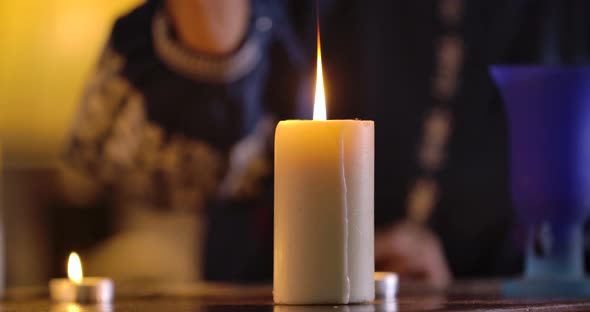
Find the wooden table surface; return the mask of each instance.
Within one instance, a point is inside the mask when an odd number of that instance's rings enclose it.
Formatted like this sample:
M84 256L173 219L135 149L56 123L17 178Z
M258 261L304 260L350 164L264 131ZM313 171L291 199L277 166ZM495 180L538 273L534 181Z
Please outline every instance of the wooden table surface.
M423 287L412 285L408 287L402 286L401 292L395 301L387 302L376 301L372 304L362 305L293 306L273 305L270 287L245 287L241 286L201 284L156 286L152 285L117 285L117 299L111 305L94 305L60 304L50 302L45 288L9 290L0 305L0 312L27 312L40 311L63 312L110 311L129 312L142 311L149 312L153 311L196 312L258 312L370 312L419 311L590 311L590 300L555 299L517 299L503 298L498 291L498 281L473 281L458 283L444 292L425 291Z

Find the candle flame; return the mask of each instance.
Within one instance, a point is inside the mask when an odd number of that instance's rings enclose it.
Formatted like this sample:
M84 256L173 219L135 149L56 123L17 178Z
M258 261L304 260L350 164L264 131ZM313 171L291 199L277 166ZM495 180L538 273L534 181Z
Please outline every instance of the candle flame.
M68 273L68 278L75 283L80 284L83 278L83 274L81 261L79 255L75 252L71 252L69 256L67 269Z
M313 120L327 120L326 107L325 94L323 78L322 61L321 50L320 35L319 18L317 24L317 60L316 75L315 98L314 105Z

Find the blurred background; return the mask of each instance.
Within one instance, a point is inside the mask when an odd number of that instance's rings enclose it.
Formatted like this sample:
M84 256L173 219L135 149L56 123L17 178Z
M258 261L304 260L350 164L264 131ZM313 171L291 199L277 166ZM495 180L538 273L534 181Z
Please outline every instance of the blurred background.
M4 231L11 236L6 242L6 277L8 285L19 286L43 283L49 278L51 266L46 262L52 258L48 237L46 204L56 193L56 164L84 86L104 46L115 18L141 3L137 0L61 0L47 1L23 0L19 1L0 1L0 140L3 176L2 207Z
M185 139L198 130L227 157L253 134L272 135L272 126L259 131L250 113L263 120L267 112L248 105L239 117L232 104L250 105L263 97L238 84L234 91L227 81L198 81L165 61L151 40L159 34L174 44L172 31L156 33L160 15L163 1L150 0L118 25L117 39L100 65L126 70L106 78L108 87L83 100L83 89L92 76L116 18L144 2L136 0L99 0L9 1L0 1L0 213L0 248L4 233L4 278L9 286L43 285L51 276L63 276L68 251L81 251L83 260L97 242L120 259L102 259L103 267L125 277L116 265L132 258L127 264L148 273L159 267L161 275L185 281L201 278L197 232L202 230L202 215L210 216L209 233L215 240L207 249L214 279L268 280L272 273L272 239L266 230L272 226L272 169L261 169L269 158L267 138L257 138L258 151L246 150L247 165L262 163L254 178L260 191L243 201L239 189L221 200L208 200L217 189L206 183L218 183L217 150L210 151L202 142ZM573 0L471 1L462 0L398 1L321 0L251 1L246 3L266 4L255 9L247 34L265 39L269 32L281 39L259 50L268 60L254 64L248 76L257 88L265 86L271 113L290 118L300 95L312 97L305 87L315 66L316 8L320 9L329 118L364 118L376 121L376 226L391 238L410 236L424 239L410 245L414 259L436 259L445 284L450 274L459 278L514 275L522 272L523 227L512 208L509 188L508 135L504 106L487 70L490 64L586 64L590 58L589 22L590 2ZM91 188L81 180L70 180L74 196L64 199L61 159L76 113L85 101L100 106L93 113L106 116L105 128L119 126L122 133L108 132L115 143L114 153L125 160L127 144L148 141L150 150L137 152L139 161L154 160L155 167L126 171L105 189L114 197L121 195L111 189L131 180L131 190L121 187L123 194L154 205L153 209L114 209L113 198L99 197L95 201L79 205ZM130 215L129 230L117 241L108 239L117 229L118 213ZM150 115L136 134L133 127L150 104L161 116ZM265 69L268 64L270 80L257 79L258 66ZM413 247L426 245L434 255L415 254ZM130 107L128 111L107 112L106 105ZM103 137L86 145L91 149L106 142ZM236 175L250 183L249 170ZM75 157L85 153L79 139ZM207 172L186 178L191 169ZM79 121L79 132L92 133ZM285 3L286 14L273 6ZM102 168L91 171L99 181ZM393 227L401 220L413 226ZM249 125L233 127L236 120ZM161 232L149 231L159 223ZM203 182L203 190L192 186ZM391 240L383 244L392 250Z

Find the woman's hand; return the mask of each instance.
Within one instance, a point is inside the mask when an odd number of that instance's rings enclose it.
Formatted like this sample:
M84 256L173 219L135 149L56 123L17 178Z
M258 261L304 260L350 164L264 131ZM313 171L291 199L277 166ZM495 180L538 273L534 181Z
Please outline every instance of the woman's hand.
M375 258L377 271L389 271L398 273L402 279L409 279L423 281L436 288L446 288L450 283L452 278L444 256L440 242L434 233L420 225L407 222L403 222L392 226L376 234L375 241Z

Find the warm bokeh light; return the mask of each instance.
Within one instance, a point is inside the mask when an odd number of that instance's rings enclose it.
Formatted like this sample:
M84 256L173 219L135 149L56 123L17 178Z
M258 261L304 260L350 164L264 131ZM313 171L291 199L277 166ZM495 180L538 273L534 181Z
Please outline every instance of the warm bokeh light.
M327 120L325 94L323 77L321 50L320 35L319 24L318 20L317 33L317 58L316 81L315 96L314 105L313 120Z
M68 273L68 278L74 282L76 283L80 283L81 282L83 278L83 274L81 261L79 256L76 252L72 252L69 256L67 269Z
M0 134L6 167L36 167L49 165L59 157L82 94L82 90L90 75L106 41L115 18L140 4L143 0L55 0L49 1L25 0L9 1L0 1Z
M78 304L75 304L69 303L68 302L66 311L69 312L81 312L82 310Z

